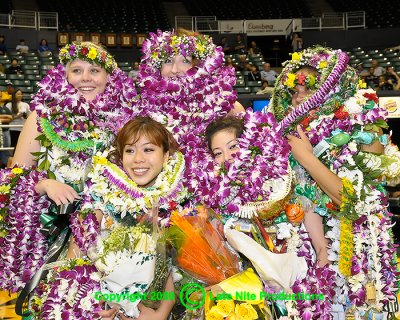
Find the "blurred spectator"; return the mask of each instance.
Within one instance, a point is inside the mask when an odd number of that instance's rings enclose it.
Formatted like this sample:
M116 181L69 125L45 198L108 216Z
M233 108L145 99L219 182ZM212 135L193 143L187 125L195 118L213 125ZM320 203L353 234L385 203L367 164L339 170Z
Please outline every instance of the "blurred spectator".
M251 41L251 45L248 51L251 56L261 54L261 51L259 47L257 47L257 45L255 41Z
M29 46L25 44L25 40L24 39L20 39L20 43L16 46L16 51L23 54L29 52Z
M298 33L294 33L293 36L291 45L292 47L293 52L297 52L303 50L303 41L301 37L300 37Z
M4 75L6 73L6 69L4 65L2 64L0 64L0 75Z
M376 89L377 90L385 91L389 91L394 90L393 84L389 83L384 75L382 75L378 77L378 85Z
M41 39L38 47L38 51L41 56L47 56L52 55L52 50L48 45L48 44L47 40L43 38L44 39Z
M230 57L225 57L225 64L226 66L230 66L236 69L236 65L233 63L233 59Z
M359 76L364 77L369 75L369 71L366 69L364 67L363 63L360 63L355 67L357 72Z
M392 83L395 87L399 82L400 84L400 78L394 70L392 66L388 66L387 68L386 66L386 71L384 75L385 75L386 79L389 83Z
M22 126L24 125L26 120L30 113L30 109L28 103L22 101L23 97L23 93L19 88L13 92L12 97L12 101L5 105L11 110L12 117L13 119L11 123L13 125L21 125L21 127L15 128L10 128L11 146L15 148L17 144L19 136L22 130Z
M133 79L135 81L137 80L137 76L139 72L139 64L136 60L133 64L133 69L129 71L128 76L128 77Z
M234 45L234 54L246 54L246 47L242 40L241 36L239 33L236 37L236 41Z
M7 88L6 91L2 91L1 93L0 100L0 106L2 106L6 104L7 103L12 101L12 93L14 92L14 88L12 83L10 82L12 81L7 81L6 84L7 84Z
M220 43L217 45L220 46L223 48L223 52L226 54L228 54L231 50L231 48L229 42L228 42L226 37L222 37Z
M263 81L262 84L262 86L259 91L256 92L256 94L268 94L272 95L273 91L274 91L274 87L270 86L268 82L269 81Z
M365 81L367 85L369 88L373 88L377 87L378 83L378 77L374 75L374 69L375 68L371 67L369 69L369 73L366 77L365 75Z
M265 63L263 67L263 70L260 72L261 76L261 80L271 82L269 83L274 83L279 74L275 71L271 69L270 63Z
M239 71L245 71L249 70L249 65L247 61L247 58L245 54L241 55L240 54L238 65L237 63L236 69Z
M379 66L379 62L375 59L374 58L371 62L371 65L374 69L374 74L377 78L378 77L384 74L385 73L385 69L383 67Z
M8 125L12 120L12 114L10 109L4 104L4 98L7 102L10 101L9 97L12 93L14 89L11 84L8 84L6 92L2 92L1 98L0 115L0 123L3 125ZM3 147L11 147L10 133L9 128L2 128ZM11 154L10 151L0 151L0 167L2 168L6 167L9 158Z
M248 81L261 81L261 77L260 73L255 65L249 65L249 67L250 73L249 71L247 78L248 76Z
M15 58L13 58L11 62L11 66L7 69L7 73L10 74L23 74L23 71L21 67L18 63L18 60Z
M5 39L4 35L0 35L0 55L7 55L7 47L5 43Z

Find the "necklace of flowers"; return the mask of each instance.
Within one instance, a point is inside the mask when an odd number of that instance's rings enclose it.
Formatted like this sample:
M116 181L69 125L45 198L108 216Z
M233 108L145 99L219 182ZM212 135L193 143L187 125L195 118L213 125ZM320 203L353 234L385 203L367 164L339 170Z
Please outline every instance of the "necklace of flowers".
M160 60L158 55L161 49L168 53L170 58L176 53L173 49L164 50L170 46L174 47L171 33L158 31L157 35L153 33L143 46L143 55L138 76L138 80L140 91L140 98L134 112L141 115L146 114L163 121L166 126L171 127L174 135L180 145L182 136L189 132L203 133L208 124L218 118L226 115L233 107L236 97L233 86L236 82L234 69L224 65L224 55L221 47L216 47L208 39L206 48L198 58L197 65L188 71L185 76L179 76L167 78L162 77L159 66ZM177 53L185 50L185 55L192 55L196 56L200 46L193 47L189 50L183 49ZM196 37L185 36L184 39L192 39L190 43L198 41Z
M40 231L41 225L40 218L41 214L48 212L50 204L47 198L39 195L34 189L35 185L42 179L46 178L46 173L31 169L15 167L11 169L4 169L0 171L1 191L2 223L2 235L0 239L0 288L14 292L21 290L41 266L47 250L47 245L45 237Z
M54 176L53 171L58 172L66 180L73 183L78 183L85 179L86 169L92 155L98 150L110 145L112 137L118 130L116 123L121 124L116 120L122 114L130 112L131 101L135 96L136 92L132 81L128 80L124 72L117 68L108 77L106 88L104 93L88 103L66 79L64 66L59 65L49 72L39 85L40 89L33 99L31 108L37 110L39 130L43 133L37 138L45 149L34 154L37 158L40 170L47 170Z
M183 185L183 175L185 168L185 160L181 152L175 152L163 167L163 171L159 174L153 186L146 188L139 188L136 183L131 180L123 169L108 160L105 155L100 153L95 156L93 160L93 171L89 174L90 182L90 186L85 192L83 204L81 208L83 224L91 226L84 233L76 214L71 219L72 225L71 227L77 244L85 251L94 243L99 227L93 211L97 209L112 216L120 214L122 219L127 214L132 214L134 218L138 218L151 209L154 200L158 198L159 208L164 209L171 209L170 207L176 203L183 203L191 196ZM93 200L94 197L97 201Z
M97 272L96 268L90 261L79 258L65 261L60 265L56 266L50 270L46 279L41 281L35 290L34 295L31 300L31 309L34 319L101 319L96 313L102 309L96 296L96 292L101 291L100 284L94 276Z
M263 186L266 181L282 177L288 173L288 158L290 150L286 140L277 129L278 125L272 114L254 113L250 110L243 115L245 131L238 140L240 150L234 158L232 163L228 162L224 163L217 173L215 173L215 162L203 137L192 135L187 136L189 146L194 145L195 147L189 149L185 155L186 163L185 177L189 191L193 193L197 201L215 210L220 214L243 215L247 204L251 202L261 202L268 201L270 197L270 190L264 190ZM251 217L254 210L248 213Z
M342 202L341 211L345 212L340 217L340 224L335 228L331 221L332 230L328 232L328 236L334 244L329 250L330 260L337 263L337 282L343 284L337 290L338 296L349 295L351 302L359 307L365 303L378 308L390 298L392 293L382 291L385 286L394 286L393 277L387 277L383 275L395 274L396 270L389 258L382 262L382 257L389 257L387 253L395 254L393 247L389 240L388 228L384 216L378 224L367 222L382 215L387 216L387 210L382 201L384 194L383 189L375 186L371 174L376 169L383 170L372 163L367 153L359 153L358 144L368 144L373 141L368 134L363 136L361 127L377 131L376 129L384 125L385 110L379 109L377 96L373 90L358 90L354 96L348 99L344 103L333 115L311 120L305 127L311 143L316 146L323 140L328 141L331 145L320 159L335 172L344 177L350 177L343 182L346 191L343 195L349 194ZM367 300L365 293L369 279L378 279L374 285L377 299L374 303ZM377 234L380 241L365 241L364 239L376 238ZM344 221L352 216L350 224ZM371 237L365 235L370 233L376 235ZM374 273L373 278L368 272ZM351 200L347 205L346 199ZM368 252L375 252L371 256ZM358 288L363 288L360 293ZM333 155L332 150L336 150Z
M292 53L292 60L284 62L284 69L277 79L271 104L272 111L279 121L281 119L281 127L286 132L291 131L300 120L312 110L321 105L327 102L329 96L337 94L337 86L342 79L346 84L352 82L347 78L346 69L349 58L346 53L339 50L331 50L319 47L307 49L300 53ZM291 98L290 86L285 85L289 79L288 77L293 70L297 70L305 66L309 66L315 68L320 72L320 76L318 77L316 86L317 90L312 96L293 110L289 111ZM336 104L328 104L333 108ZM343 85L344 89L347 86Z

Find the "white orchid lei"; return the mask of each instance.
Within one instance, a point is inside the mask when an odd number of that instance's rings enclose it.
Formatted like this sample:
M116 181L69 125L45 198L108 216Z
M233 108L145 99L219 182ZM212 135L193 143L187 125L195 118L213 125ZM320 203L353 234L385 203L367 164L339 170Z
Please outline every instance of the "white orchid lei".
M185 143L190 147L185 155L186 163L185 177L189 191L195 195L196 200L215 210L220 214L236 215L243 216L246 205L251 202L262 202L270 199L271 190L263 187L266 181L282 177L287 174L288 166L288 157L290 150L287 142L277 129L277 124L272 114L254 113L250 110L243 114L245 132L238 138L240 151L234 158L233 164L226 161L215 175L215 162L208 148L206 141L202 136L193 134L187 135ZM248 217L256 213L252 212Z
M188 36L178 37L174 32L162 32L158 29L157 33L150 33L149 37L143 44L143 54L138 77L138 84L140 92L140 98L135 106L134 115L149 116L162 123L171 130L185 154L186 147L181 140L187 133L203 133L207 125L216 119L226 115L233 107L237 97L233 87L236 81L234 69L224 65L224 54L221 47L216 47L208 36ZM186 76L166 77L161 77L160 66L163 61L171 58L178 53L186 56L192 56L198 59L196 66L187 71Z
M90 179L87 187L84 191L84 201L81 208L81 215L84 219L83 224L89 225L89 229L83 236L83 231L77 218L78 213L72 217L72 229L76 240L81 249L85 251L94 243L99 227L93 214L93 210L100 210L106 215L110 216L114 220L124 219L128 215L132 216L135 222L137 221L152 208L153 202L157 197L159 208L167 212L166 216L160 217L163 225L168 225L169 221L168 211L189 199L190 195L183 184L183 175L185 168L185 161L182 153L176 151L163 167L163 171L159 174L153 186L148 188L140 188L129 178L124 170L106 159L106 152L97 154L93 159L93 171L88 175Z
M290 97L280 98L278 93L282 91L281 83L277 84L273 106L282 111L283 118L281 128L291 133L297 123L301 124L314 148L314 153L329 169L342 178L343 184L342 204L339 210L335 207L309 177L309 183L317 191L309 193L310 200L317 204L315 211L322 215L335 214L328 218L327 224L330 228L326 235L331 242L328 252L333 268L336 272L336 296L325 297L346 305L347 300L358 310L382 309L383 305L394 298L397 287L396 278L398 274L394 260L395 250L390 233L390 214L387 210L386 192L377 179L383 176L393 177L398 174L399 163L398 152L391 147L387 147L384 155L376 156L366 152L360 152L362 145L367 145L377 140L387 145L387 136L378 137L378 133L385 124L386 112L378 106L378 99L374 90L360 90L359 83L354 71L346 65L348 58L343 53L319 48L306 49L304 55L300 54L295 63L286 64L282 74L298 70L302 66L310 65L320 70L321 61L328 61L326 73L322 70L318 91L298 107L291 110ZM305 315L310 312L299 303L300 315ZM300 199L304 194L295 192L295 193Z

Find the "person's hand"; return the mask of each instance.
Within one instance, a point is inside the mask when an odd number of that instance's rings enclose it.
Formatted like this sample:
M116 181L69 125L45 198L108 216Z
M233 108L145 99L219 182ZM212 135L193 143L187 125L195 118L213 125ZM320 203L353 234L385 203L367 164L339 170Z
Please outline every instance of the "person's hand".
M159 313L155 310L151 308L145 306L141 303L139 303L138 306L140 313L139 317L136 318L136 320L162 320L167 319L162 317L161 317ZM122 315L120 316L122 320L128 320L133 318L127 318Z
M99 311L97 314L102 317L102 320L113 320L118 313L120 309L120 306L116 305L113 305L113 306L111 309ZM104 301L102 304L104 308ZM121 318L121 315L118 316Z
M35 187L35 191L42 195L47 194L48 197L56 203L56 205L66 204L74 202L75 199L80 199L80 197L76 191L72 187L68 185L52 179L46 179L38 182Z
M300 164L304 166L304 164L312 155L313 157L313 148L308 138L304 132L303 131L300 125L298 125L297 128L297 134L298 132L300 138L298 138L292 135L287 135L288 142L291 147L293 156Z

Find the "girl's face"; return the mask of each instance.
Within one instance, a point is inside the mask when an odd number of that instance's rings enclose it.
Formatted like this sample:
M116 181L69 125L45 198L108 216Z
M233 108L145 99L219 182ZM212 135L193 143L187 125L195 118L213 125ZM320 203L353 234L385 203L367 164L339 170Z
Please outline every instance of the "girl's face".
M67 79L69 83L77 89L79 94L83 96L88 102L94 100L97 94L101 94L104 92L107 81L107 72L102 68L98 65L89 63L89 62L77 59L70 63L67 69Z
M226 129L219 131L214 134L211 139L211 150L214 156L215 160L218 164L222 164L223 162L232 160L234 158L231 156L239 151L239 143L236 137L235 131L232 129Z
M294 89L294 92L292 96L292 106L295 107L301 104L307 100L315 91L315 90L308 88L304 85L296 85ZM306 70L300 70L296 73L302 73L307 76L307 75L311 73Z
M15 94L16 99L17 101L21 101L23 97L23 95L22 91L18 90Z
M142 135L134 144L127 144L124 148L122 158L122 164L129 177L140 187L150 187L154 184L157 177L163 169L163 164L168 160L169 152L164 153L163 148L150 142L146 136Z
M173 57L169 60L164 62L161 67L161 75L164 77L172 77L180 75L180 76L185 75L188 70L192 68L192 58L190 57L185 57L181 55L178 55Z

